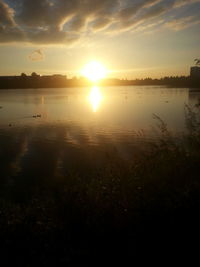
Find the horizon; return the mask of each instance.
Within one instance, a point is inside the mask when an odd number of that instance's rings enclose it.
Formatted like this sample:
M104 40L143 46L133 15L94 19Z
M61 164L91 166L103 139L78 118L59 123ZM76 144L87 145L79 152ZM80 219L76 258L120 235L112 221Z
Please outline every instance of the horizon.
M24 72L18 75L0 75L0 79L2 77L21 77L23 73L24 74L28 77L31 77L33 73L36 73L38 76L42 77L49 76L49 77L56 76L61 76L66 77L66 80L70 80L75 78L78 79L84 79L89 81L89 78L85 77L84 75L70 76L66 74L57 73L47 74L41 74L36 72L38 71L33 71L33 72L28 74ZM102 81L105 80L125 80L129 81L133 80L146 80L144 79L160 80L166 78L175 78L190 77L190 74L186 75L184 75L170 76L168 75L157 78L159 77L157 77L151 78L153 77L148 76L140 78L137 77L133 78L121 77L122 78L115 77L111 77L107 76L101 79ZM193 66L191 67L196 67L200 68L199 66Z
M167 1L161 0L145 0L125 1L113 0L97 1L86 0L84 5L78 0L72 2L68 1L53 0L49 1L15 0L0 0L0 57L1 61L0 76L20 75L23 71L30 74L36 70L42 75L57 73L70 77L78 76L85 65L94 60L102 63L109 72L107 77L112 78L140 79L145 77L158 78L169 76L187 76L195 58L200 55L199 45L200 41L200 0L171 0Z

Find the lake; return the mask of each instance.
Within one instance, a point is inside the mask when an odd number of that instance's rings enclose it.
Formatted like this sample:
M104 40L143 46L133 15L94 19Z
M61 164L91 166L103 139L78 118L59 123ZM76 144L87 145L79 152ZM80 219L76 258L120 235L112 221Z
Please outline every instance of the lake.
M167 125L171 133L178 134L185 131L185 104L193 107L200 97L200 93L186 88L182 89L151 86L109 87L99 87L95 86L91 88L42 89L30 89L0 90L0 163L2 192L8 192L13 185L18 185L16 192L23 194L30 192L26 189L45 177L52 178L65 176L69 172L87 173L102 167L108 159L118 155L126 159L130 159L138 149L142 150L145 141L154 138L159 134L158 121L153 118L153 114L159 116Z
M0 90L0 128L6 128L10 123L14 127L35 127L62 124L73 124L82 128L90 136L96 133L102 133L112 135L132 131L136 132L142 129L148 132L155 124L152 114L155 114L159 116L167 123L170 130L177 131L181 131L185 129L184 104L193 106L198 100L200 93L187 88L181 89L152 86L138 86L116 87L99 87L95 86L90 88L42 89L28 89ZM40 114L42 118L34 119L34 115Z

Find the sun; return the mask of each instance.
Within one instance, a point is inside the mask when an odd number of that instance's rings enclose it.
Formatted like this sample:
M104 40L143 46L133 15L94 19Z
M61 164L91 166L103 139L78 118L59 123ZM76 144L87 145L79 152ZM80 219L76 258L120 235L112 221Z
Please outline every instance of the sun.
M96 61L92 61L86 65L85 66L81 72L82 75L90 80L94 82L96 82L106 77L107 71L105 67L100 63Z

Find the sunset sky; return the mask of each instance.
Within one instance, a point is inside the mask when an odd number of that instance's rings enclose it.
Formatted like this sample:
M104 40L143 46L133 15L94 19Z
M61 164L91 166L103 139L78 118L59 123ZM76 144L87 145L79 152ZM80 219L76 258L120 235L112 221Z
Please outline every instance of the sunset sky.
M188 75L190 66L194 64L194 59L200 57L200 0L32 0L0 0L0 75L19 75L23 72L29 74L35 71L40 74L65 74L69 76L80 75L80 71L84 65L93 60L99 61L110 70L109 77L128 78L158 77L170 75Z

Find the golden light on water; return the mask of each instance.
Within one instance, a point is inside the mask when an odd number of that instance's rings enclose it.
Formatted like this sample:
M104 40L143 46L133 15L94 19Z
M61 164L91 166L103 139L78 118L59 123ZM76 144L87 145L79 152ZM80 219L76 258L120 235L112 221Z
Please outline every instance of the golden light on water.
M93 86L95 87L92 87L89 97L90 105L91 103L94 112L96 112L98 109L102 100L102 95L100 90L97 86Z
M107 71L105 67L100 63L96 61L92 61L85 66L81 72L82 75L90 80L94 82L96 82L106 77Z

